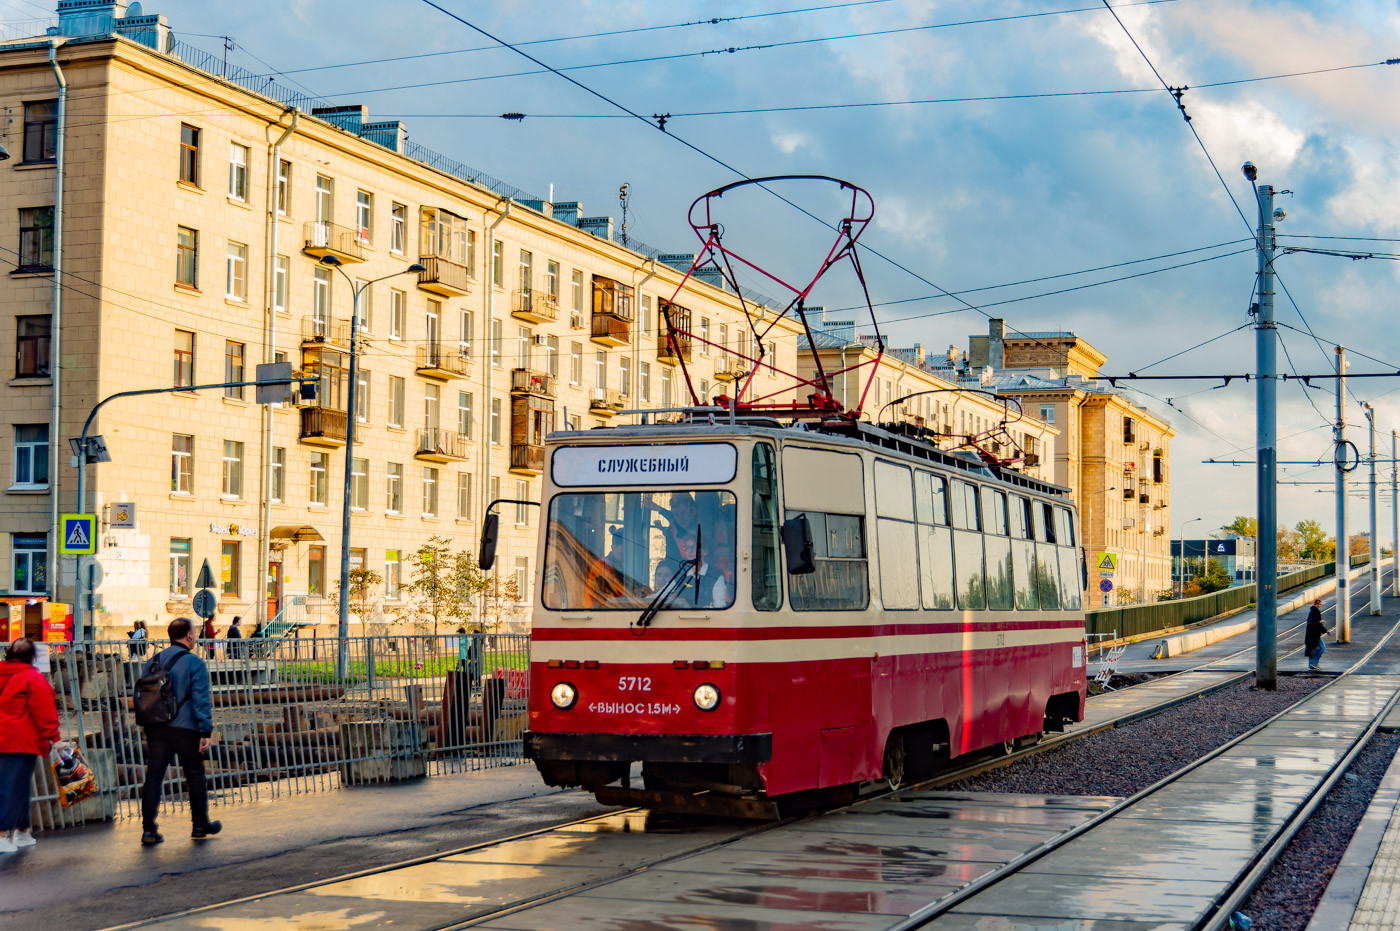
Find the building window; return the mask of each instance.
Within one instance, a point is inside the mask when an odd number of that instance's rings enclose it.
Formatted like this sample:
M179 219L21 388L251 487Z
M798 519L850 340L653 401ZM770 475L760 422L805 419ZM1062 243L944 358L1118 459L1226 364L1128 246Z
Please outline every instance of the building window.
M403 465L398 463L388 463L386 474L386 512L392 514L400 514L402 507L403 477Z
M560 267L558 262L552 261L548 261L546 268L546 290L550 300L557 305L560 292Z
M490 329L490 342L491 364L495 367L500 367L501 363L502 341L502 325L500 320L492 319Z
M390 251L396 254L403 254L406 249L407 207L399 203L391 203L391 234Z
M699 399L701 404L707 404L709 401L709 382L703 379L699 381Z
M270 500L275 503L282 503L285 495L286 449L281 447L273 447L270 466L271 475L270 488Z
M498 240L493 240L492 249L492 285L499 287L503 285L503 244Z
M284 216L289 215L292 172L292 164L286 160L279 160L277 183L277 214Z
M169 595L179 597L188 597L190 593L190 569L192 542L191 538L170 538L169 545Z
M472 433L474 398L474 394L467 392L459 392L458 407L459 418L458 423L458 433L464 437L470 438Z
M459 357L469 359L473 357L474 313L468 310L461 310L459 320Z
M15 374L17 378L32 377L44 377L50 375L51 328L52 318L48 315L36 315L17 317L16 346L16 363Z
M389 600L399 600L401 592L401 564L398 550L385 550L385 568L384 577L385 597Z
M248 198L248 172L249 148L236 143L231 143L230 147L229 170L229 197L245 202Z
M441 302L430 300L427 303L427 309L425 315L426 344L435 355L439 346L441 327Z
M246 303L247 297L247 270L248 248L245 244L229 242L227 251L226 298Z
M606 352L602 350L595 351L595 380L597 388L604 389L607 387L607 356Z
M620 359L619 391L623 397L629 397L631 389L631 359L625 356Z
M519 289L524 293L530 293L533 289L533 256L531 252L522 249L519 254Z
M398 376L390 376L389 382L389 425L402 428L404 424L405 392L405 378Z
M177 329L175 333L174 348L174 387L188 387L194 385L195 341L195 333Z
M279 255L275 258L274 269L273 307L277 312L288 313L288 301L290 266L289 256Z
M373 333L373 282L356 278L355 293L359 295L352 308L359 318L356 325L358 330L364 333Z
M176 283L192 288L198 288L198 231L181 225L178 229L177 242L177 268Z
M650 399L650 367L648 362L641 361L638 367L638 387L640 402L649 403Z
M702 317L700 320L700 354L707 356L710 354L710 322L708 318Z
M43 594L47 588L47 534L13 534L13 580L10 589L10 594Z
M360 242L368 243L372 242L373 218L373 194L363 191L357 191L356 211L357 237Z
M471 513L471 473L459 472L457 476L457 518L463 520L469 520Z
M23 161L27 163L53 161L56 157L57 119L57 100L47 100L24 103Z
M197 186L199 182L199 151L201 130L188 124L181 124L181 132L179 180L186 183Z
M517 526L528 526L530 506L521 502L530 500L529 482L525 480L517 480L515 514L515 522Z
M465 259L464 264L470 277L475 278L475 259L476 231L468 228L465 232Z
M237 498L242 497L243 489L243 466L244 444L238 441L225 440L223 444L221 496Z
M14 454L13 487L24 488L46 487L49 480L49 455L48 424L25 425L17 424L14 428Z
M549 335L546 341L548 364L548 373L552 378L557 379L559 372L559 339L557 335Z
M363 369L358 369L356 377L356 418L358 422L365 423L369 422L369 416L371 393L371 371Z
M571 342L571 364L570 383L576 386L581 384L582 378L583 363L582 358L582 345L578 342Z
M424 427L430 431L435 430L440 425L440 387L436 385L426 385L425 389L424 402Z
M650 334L652 329L652 299L650 295L642 295L640 299L642 330L644 334Z
M571 308L573 311L581 313L584 308L584 279L582 271L576 269L571 272L571 289L572 293Z
M223 541L221 552L221 590L224 595L237 597L240 591L241 559L241 543L237 541Z
M517 599L521 602L529 602L528 590L529 580L528 557L516 557L514 577L516 585Z
M671 408L671 378L669 369L663 367L660 372L661 400L661 404L662 408Z
M526 369L530 368L530 362L532 338L532 333L529 327L518 327L517 336L517 367Z
M322 327L328 326L331 308L331 292L332 284L331 273L329 269L317 267L314 271L312 312L314 320L319 321Z
M327 177L318 175L316 181L316 221L323 223L333 222L334 188L334 181Z
M490 439L493 444L499 444L501 433L500 429L501 419L501 400L493 398L491 403L490 426Z
M425 466L423 470L423 497L422 501L424 517L435 517L438 509L438 469Z
M368 506L368 459L354 458L352 462L351 479L351 504L353 509L364 511Z
M1051 404L1042 404L1040 407L1040 418L1046 423L1051 424L1055 424L1055 406Z
M193 435L172 434L171 493L187 495L192 493L194 439Z
M319 596L323 595L325 587L325 546L311 546L308 550L307 595Z
M245 367L244 359L245 347L243 343L231 341L226 341L225 368L224 379L226 383L239 382L244 381ZM244 399L244 390L243 386L226 385L224 389L224 397L239 399Z
M329 462L329 454L322 452L312 452L310 463L310 476L309 491L311 504L324 506L327 502Z
M54 210L52 206L19 209L20 258L17 272L51 270L53 265L54 229Z

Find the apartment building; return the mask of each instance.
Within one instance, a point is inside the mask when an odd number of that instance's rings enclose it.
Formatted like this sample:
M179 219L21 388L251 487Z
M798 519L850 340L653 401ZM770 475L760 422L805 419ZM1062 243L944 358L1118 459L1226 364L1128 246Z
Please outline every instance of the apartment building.
M619 411L690 404L681 362L702 402L747 368L749 330L740 300L708 273L680 285L690 257L617 241L610 217L585 217L579 204L538 199L410 142L398 121L372 121L361 106L320 106L172 39L163 16L129 14L125 3L62 0L52 34L0 43L0 101L10 116L0 179L0 253L10 261L0 331L14 341L14 369L0 384L0 467L12 478L0 500L0 562L12 570L1 603L37 624L37 601L73 598L77 560L55 555L54 513L93 510L99 515L100 632L121 634L140 618L154 627L189 611L197 574L207 560L214 573L221 630L232 616L330 618L339 566L347 432L355 424L349 479L352 566L371 568L385 579L365 624L382 622L407 602L411 554L435 535L474 551L484 509L494 499L540 500L544 436L554 429L586 430L633 418ZM315 397L292 392L276 405L258 405L253 388L235 386L124 398L107 403L93 422L112 459L89 467L86 508L78 500L67 448L99 400L129 390L251 381L258 364L279 360L317 382ZM504 505L497 572L514 578L522 595L514 617L525 620L536 586L537 507ZM796 370L798 329L782 324L766 348L775 367L757 376L765 394L785 388L776 369ZM352 313L358 323L355 409L348 404ZM134 504L134 526L112 526L110 505ZM675 326L697 334L668 339L663 308Z

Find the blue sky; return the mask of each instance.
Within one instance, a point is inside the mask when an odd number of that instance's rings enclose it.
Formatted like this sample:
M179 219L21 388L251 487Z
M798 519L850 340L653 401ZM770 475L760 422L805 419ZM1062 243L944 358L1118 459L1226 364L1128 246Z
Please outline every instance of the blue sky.
M530 52L556 68L670 55L691 57L571 71L577 80L642 114L1095 91L1137 92L816 111L671 118L667 129L748 174L817 173L844 177L873 192L877 217L864 243L941 287L955 291L1072 272L1245 239L1242 243L1097 273L966 295L973 304L1005 300L1251 248L1250 233L1171 100L1108 12L1086 0L882 1L859 5L528 46ZM376 119L403 116L413 139L541 196L582 201L587 215L618 214L617 188L630 184L630 233L678 253L695 248L684 214L694 196L737 177L645 123L628 119L552 119L545 114L616 115L618 110L552 74L491 78L536 67L514 52L498 49L327 70L294 70L493 44L420 0L298 0L217 5L191 0L155 0L145 10L165 13L181 38L212 51L233 35L231 60L258 72L269 70L249 53L335 103L367 103ZM1400 238L1397 203L1400 64L1212 88L1202 84L1369 63L1400 56L1400 9L1395 2L1296 3L1237 0L1173 0L1116 9L1169 85L1189 85L1184 105L1231 192L1253 223L1253 197L1238 168L1248 158L1283 195L1284 235ZM1256 258L1247 251L1184 268L988 309L1016 330L1073 329L1110 356L1106 372L1131 371L1246 323ZM1173 526L1198 515L1211 527L1253 508L1253 470L1197 464L1253 447L1253 387L1238 382L1215 391L1206 383L1157 383L1144 387L1178 408L1143 399L1173 422ZM1293 254L1278 261L1282 279L1319 339L1285 328L1282 339L1299 372L1324 372L1339 341L1384 360L1400 360L1395 262ZM746 2L436 2L509 43L824 6L832 0L750 0ZM788 269L808 268L826 235L782 202L758 197L735 205L731 229L751 235L756 255ZM904 320L960 306L940 298L880 308L895 342L944 349L986 329L986 317L974 311ZM1313 460L1328 453L1329 434L1299 385L1280 387L1280 458ZM1245 329L1153 370L1166 373L1245 372L1253 367L1254 333ZM869 254L864 263L876 302L925 297L935 289ZM1333 499L1307 485L1281 489L1281 518L1332 520ZM1400 380L1354 382L1356 399L1375 399L1381 429L1400 428ZM699 56L698 52L1009 16L1027 18ZM1400 243L1283 239L1283 243L1400 253ZM848 280L818 295L827 306L849 305L855 295ZM1304 329L1299 313L1280 293L1279 322ZM1312 392L1317 409L1330 418L1335 403L1328 385ZM28 0L3 0L9 19L38 12ZM1302 480L1329 480L1330 469L1287 469ZM461 115L527 113L523 123ZM1387 367L1358 358L1353 372ZM821 212L830 202L814 195L806 203Z

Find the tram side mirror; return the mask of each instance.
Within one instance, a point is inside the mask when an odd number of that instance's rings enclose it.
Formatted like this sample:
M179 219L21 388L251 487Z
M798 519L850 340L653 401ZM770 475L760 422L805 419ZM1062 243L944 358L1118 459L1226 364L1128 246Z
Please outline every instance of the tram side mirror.
M815 571L813 538L809 521L804 514L787 519L782 526L781 535L786 557L788 574L810 574Z
M488 513L485 518L481 536L478 560L478 566L483 571L488 571L493 567L496 555L499 526L499 516L494 513Z
M1087 563L1087 551L1081 546L1081 557L1082 587L1086 592L1089 588L1089 571Z

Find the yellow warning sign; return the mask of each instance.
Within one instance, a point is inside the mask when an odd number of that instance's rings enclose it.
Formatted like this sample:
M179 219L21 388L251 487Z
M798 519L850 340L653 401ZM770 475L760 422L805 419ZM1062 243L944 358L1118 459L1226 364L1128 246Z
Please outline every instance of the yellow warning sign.
M1118 559L1117 553L1102 552L1099 555L1097 566L1099 570L1115 571Z

